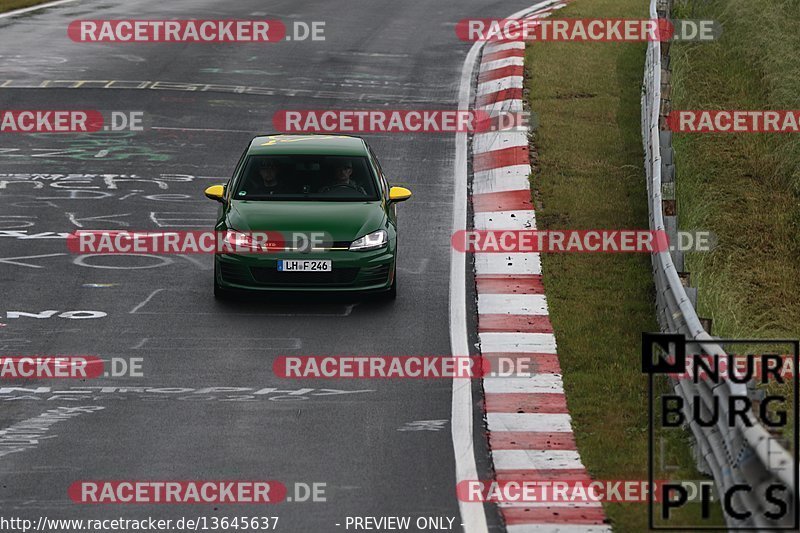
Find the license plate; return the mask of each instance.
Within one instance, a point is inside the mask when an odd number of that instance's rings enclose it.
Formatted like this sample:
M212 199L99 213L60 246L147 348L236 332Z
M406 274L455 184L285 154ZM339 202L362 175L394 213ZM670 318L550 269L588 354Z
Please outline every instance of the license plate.
M278 271L305 272L328 272L332 271L332 262L329 260L278 260Z

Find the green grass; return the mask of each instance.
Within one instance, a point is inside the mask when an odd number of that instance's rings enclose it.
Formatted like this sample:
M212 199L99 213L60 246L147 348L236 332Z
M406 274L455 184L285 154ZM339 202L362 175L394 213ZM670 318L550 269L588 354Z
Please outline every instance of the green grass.
M681 228L709 230L716 234L720 244L713 252L688 256L687 265L699 290L699 314L713 318L713 334L725 337L800 338L800 263L796 260L800 252L800 138L795 134L675 134L677 193ZM782 0L732 0L714 1L681 6L675 16L687 16L694 10L693 17L720 20L724 29L720 40L714 43L683 44L672 47L673 83L673 109L799 109L800 100L800 64L797 60L800 38L795 22L800 16L800 3ZM791 398L789 387L782 391Z
M726 335L797 336L800 331L800 308L796 304L800 280L800 264L795 260L800 251L800 143L797 136L782 134L674 134L680 223L683 228L707 229L717 233L720 246L712 253L694 254L688 258L692 273L701 287L700 310L714 318L714 332ZM787 21L800 15L800 3L766 0L755 3L739 0L696 5L698 16L719 19L723 25L722 40L712 43L673 46L673 108L681 109L796 109L800 103L800 65L795 51L800 47L800 32Z
M541 125L533 137L537 152L532 180L539 229L648 228L648 215L640 126L640 89L643 76L645 45L626 43L536 43L528 47L526 57L528 100ZM564 374L564 383L579 449L585 464L595 479L647 479L647 382L641 372L641 332L658 330L654 312L654 291L649 254L551 254L543 256L544 280ZM648 4L641 0L595 0L575 2L556 14L565 18L647 18ZM616 531L638 532L647 530L647 508L645 504L605 504L605 509ZM672 462L680 467L673 478L698 480L683 432L668 441ZM673 523L696 523L689 507ZM712 523L722 524L718 511Z
M14 10L28 7L52 1L53 0L0 0L0 12L6 12Z

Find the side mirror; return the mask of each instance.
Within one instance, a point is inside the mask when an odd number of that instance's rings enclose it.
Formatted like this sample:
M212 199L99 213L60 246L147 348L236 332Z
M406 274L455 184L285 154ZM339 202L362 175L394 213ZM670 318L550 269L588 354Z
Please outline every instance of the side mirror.
M224 186L220 185L215 185L207 188L204 192L205 196L210 199L220 202L224 202Z
M391 187L389 194L389 202L401 202L408 199L413 195L409 189L402 187Z

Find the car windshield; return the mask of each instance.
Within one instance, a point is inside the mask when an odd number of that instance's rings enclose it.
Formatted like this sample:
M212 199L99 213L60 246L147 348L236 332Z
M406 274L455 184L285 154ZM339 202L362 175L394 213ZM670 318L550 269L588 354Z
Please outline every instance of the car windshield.
M302 200L337 201L375 201L379 200L375 179L366 157L356 157L313 155L272 155L270 156L251 156L247 159L234 194L234 200L277 200L281 201Z

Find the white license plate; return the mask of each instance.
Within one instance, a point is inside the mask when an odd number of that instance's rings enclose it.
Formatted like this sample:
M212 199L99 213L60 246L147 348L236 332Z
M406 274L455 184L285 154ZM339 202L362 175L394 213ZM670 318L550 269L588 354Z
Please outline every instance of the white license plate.
M329 260L278 260L278 271L295 272L328 272L332 271L332 262Z

